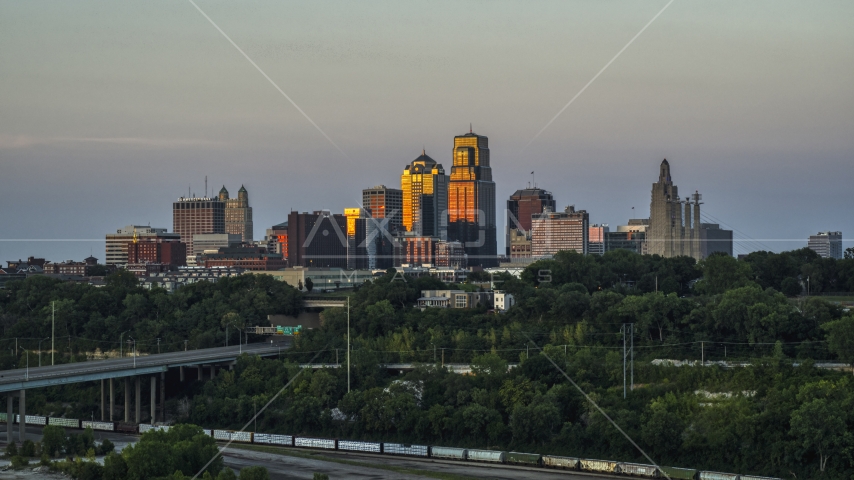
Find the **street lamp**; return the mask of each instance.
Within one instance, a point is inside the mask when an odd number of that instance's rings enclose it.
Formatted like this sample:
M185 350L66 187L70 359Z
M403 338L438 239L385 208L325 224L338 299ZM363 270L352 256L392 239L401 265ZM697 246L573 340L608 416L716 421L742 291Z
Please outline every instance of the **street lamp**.
M133 345L133 349L132 353L133 357L133 365L134 369L136 366L136 353L135 348L136 340L132 337L128 337L130 338L128 341L130 344L132 341Z
M29 377L28 372L29 374L29 367L28 363L29 355L29 351L26 349L22 347L18 347L19 349L24 350L24 351L26 355L26 371L25 378L27 381Z
M39 343L38 353L39 351L39 367L41 367L41 350L40 346L42 341L48 340L52 337L46 337L46 338L39 340L38 345Z
M131 330L129 330L122 332L120 335L120 358L123 358L123 353L122 346L123 348L122 342L124 333L127 333Z

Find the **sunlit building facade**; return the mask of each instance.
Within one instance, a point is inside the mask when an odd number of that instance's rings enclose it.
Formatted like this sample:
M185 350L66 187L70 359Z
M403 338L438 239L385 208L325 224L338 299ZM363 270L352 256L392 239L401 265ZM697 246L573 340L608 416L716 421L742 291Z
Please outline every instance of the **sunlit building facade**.
M377 224L384 225L389 232L395 232L402 228L403 208L403 194L402 190L398 189L389 188L384 185L380 185L365 189L362 191L362 204L363 208L369 211L371 217L378 220ZM387 223L379 220L388 218Z
M496 217L495 184L492 180L488 137L472 133L471 129L467 134L456 136L454 140L453 159L448 190L448 240L462 242L466 251L469 265L478 265L486 267L497 265Z
M401 177L402 203L403 210L402 223L406 231L425 236L437 236L444 239L447 234L447 220L446 216L448 196L448 177L445 173L443 166L430 157L423 151L421 155L406 166Z
M513 253L511 247L513 232L521 232L529 241L531 228L532 216L541 214L546 208L556 211L556 204L552 193L539 188L527 188L518 190L507 200L507 215L505 227L506 231L506 256L513 258Z

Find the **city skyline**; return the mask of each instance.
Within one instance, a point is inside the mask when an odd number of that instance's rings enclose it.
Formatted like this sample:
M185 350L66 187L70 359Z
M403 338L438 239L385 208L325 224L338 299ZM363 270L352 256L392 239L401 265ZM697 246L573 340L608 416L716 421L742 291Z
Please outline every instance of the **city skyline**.
M8 3L0 7L10 22L2 30L4 70L0 73L0 184L7 198L0 219L7 227L0 250L3 260L40 256L59 260L103 253L103 234L129 224L170 228L169 203L186 192L188 181L200 196L205 174L213 186L238 180L253 192L254 221L260 229L282 222L290 211L341 210L356 205L365 186L397 184L395 172L423 148L448 168L447 139L469 126L490 136L498 205L526 183L531 170L537 171L538 186L554 193L559 208L572 203L591 212L591 223L623 224L647 205L650 166L665 158L678 163L680 182L704 193L708 212L736 229L736 254L762 246L756 241L740 245L741 231L775 251L804 247L809 236L821 231L854 231L854 219L845 214L854 194L850 193L854 99L846 84L852 73L851 50L854 34L845 25L854 7L841 1L809 6L793 2L715 3L675 2L529 147L532 136L665 5L624 3L605 5L546 3L536 10L507 5L487 9L476 21L480 35L463 34L462 20L442 15L443 8L365 6L365 12L344 4L328 19L330 31L312 32L304 27L326 10L318 7L263 4L248 8L204 2L199 4L330 136L347 156L336 150L244 60L196 11L157 1L143 6L87 2L45 10L36 3ZM479 73L476 81L457 74L464 65ZM398 37L399 42L376 42L377 35ZM523 27L537 21L536 32Z

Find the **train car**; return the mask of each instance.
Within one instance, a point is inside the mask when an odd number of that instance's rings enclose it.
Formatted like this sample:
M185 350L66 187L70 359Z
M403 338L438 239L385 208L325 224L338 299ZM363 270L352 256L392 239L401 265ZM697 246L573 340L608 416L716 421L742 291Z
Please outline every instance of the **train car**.
M494 463L505 463L507 454L508 453L501 451L483 450L473 449L468 449L467 454L467 459L471 461Z
M698 480L739 480L739 475L735 474L716 472L704 471L700 471L698 475Z
M507 463L511 464L533 466L539 467L543 465L543 456L539 454L534 454L518 452L507 452L506 459Z
M294 446L299 447L313 448L331 450L337 450L337 441L333 439L328 439L305 437L295 437Z
M619 473L632 476L648 478L660 478L660 470L656 467L652 465L630 463L620 462L617 467L619 469Z
M213 438L217 440L224 441L247 443L253 443L252 438L252 432L223 430L213 430Z
M48 425L55 425L63 427L76 429L80 429L81 421L78 419L73 419L52 417L48 417L47 422Z
M689 469L674 467L668 467L664 466L666 467L661 467L662 472L666 474L670 478L674 480L696 480L698 474L698 470L694 469Z
M612 461L589 459L580 459L579 461L581 469L586 471L604 473L619 473L617 468L618 466L617 462Z
M392 443L383 443L383 453L393 455L400 455L420 457L429 457L429 447L424 445L416 445Z
M580 465L580 459L573 457L569 457L550 455L544 455L542 458L543 466L551 468L555 468L577 470Z
M352 451L372 453L382 453L382 444L378 442L349 441L346 440L338 440L338 450Z
M755 476L751 475L741 475L739 476L740 480L781 480L780 478L774 477Z
M430 457L433 458L457 460L467 460L467 450L462 448L432 446L430 449Z
M294 437L290 435L269 434L263 433L254 433L253 443L260 444L264 444L282 446L294 446Z

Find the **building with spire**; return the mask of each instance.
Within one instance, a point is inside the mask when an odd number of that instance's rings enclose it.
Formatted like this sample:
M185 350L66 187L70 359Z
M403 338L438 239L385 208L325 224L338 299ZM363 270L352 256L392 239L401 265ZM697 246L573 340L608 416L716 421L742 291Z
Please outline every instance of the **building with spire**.
M665 158L660 165L658 182L653 184L652 189L649 223L646 230L643 253L660 255L667 258L679 256L689 256L699 261L713 252L722 252L732 255L732 231L721 229L718 224L702 223L700 207L702 196L697 192L683 199L678 195L678 188L672 181L669 163Z
M448 177L445 173L443 166L427 155L424 149L421 155L406 166L401 176L402 204L403 209L402 224L405 230L418 236L446 238L447 233L447 225Z
M470 132L454 137L453 160L448 188L448 241L460 241L464 246L470 266L477 265L488 267L497 265L496 212L495 185L492 179L488 138L474 133L470 127Z
M237 198L229 198L229 193L223 184L219 194L219 199L225 203L225 233L240 235L243 243L251 243L253 240L253 229L252 208L249 206L248 193L243 184L239 190Z

